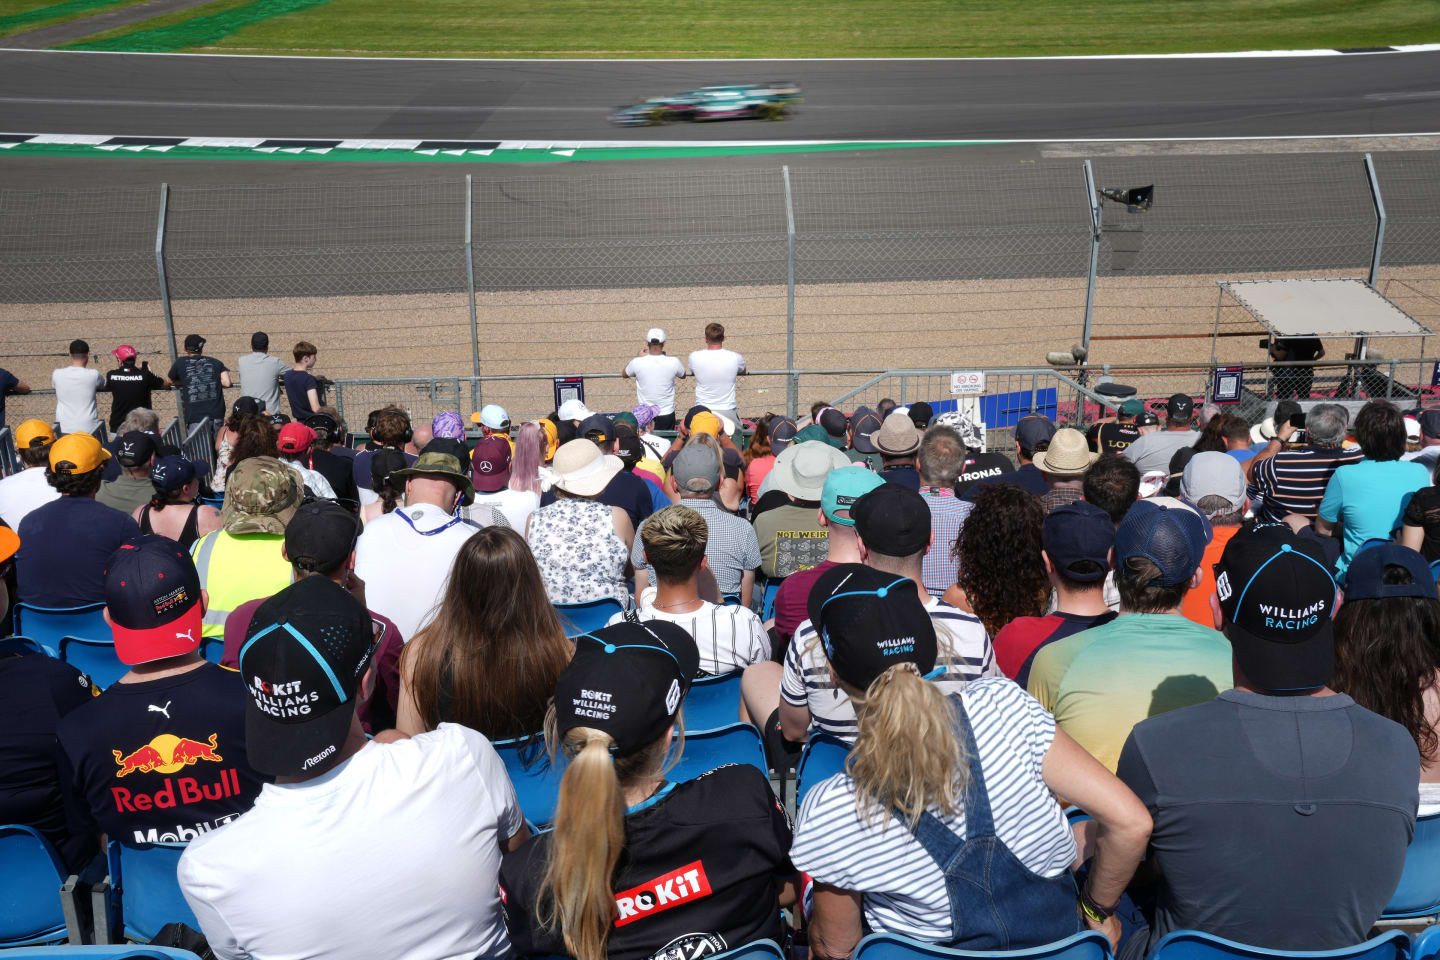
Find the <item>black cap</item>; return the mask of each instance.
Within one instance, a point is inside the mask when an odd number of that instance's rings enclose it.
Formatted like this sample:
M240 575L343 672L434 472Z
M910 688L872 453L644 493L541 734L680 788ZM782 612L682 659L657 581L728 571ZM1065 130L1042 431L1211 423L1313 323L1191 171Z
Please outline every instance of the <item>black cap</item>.
M1062 576L1075 582L1092 583L1104 580L1110 568L1108 556L1115 539L1115 524L1103 509L1083 500L1059 506L1044 518L1042 532L1043 547L1051 562ZM1094 561L1098 566L1098 570L1076 572L1072 568L1074 564L1085 560Z
M844 438L849 425L849 419L840 411L832 407L821 411L819 418L819 424L830 437Z
M283 426L293 421L290 416L281 412L270 413L269 422L275 426Z
M206 342L205 338L197 334L191 334L186 336L184 343L184 349L187 351L193 351L202 349Z
M1315 689L1330 682L1333 669L1334 648L1332 627L1337 586L1323 549L1313 540L1297 536L1287 524L1272 523L1237 532L1227 544L1219 562L1215 565L1216 591L1236 661L1250 683L1270 692Z
M928 427L933 416L932 406L924 400L908 405L908 416L917 429L924 430Z
M1159 419L1157 414L1148 409L1136 416L1135 422L1137 427L1144 426L1155 426L1159 425Z
M157 446L156 439L152 434L140 431L131 431L121 435L118 439L116 450L116 458L119 464L126 467L135 467L149 462L155 455Z
M378 480L384 481L394 472L405 468L409 461L402 451L391 448L382 448L372 453L370 464L370 473L372 484ZM403 489L403 483L398 486Z
M925 551L929 547L931 536L931 519L928 505L919 493L901 484L887 482L860 497L850 509L856 532L870 550L887 556L906 557Z
M70 355L87 354L91 351L88 343L81 339L76 339L70 343L68 351Z
M850 420L851 426L851 448L859 453L872 454L879 452L872 441L871 437L881 426L881 421L877 414L869 408L863 406L856 409Z
M340 433L339 425L335 418L325 413L315 413L304 420L304 424L315 431L319 440L327 443L332 442L338 438Z
M840 564L825 571L815 581L808 598L808 612L833 670L846 683L863 691L887 669L899 663L912 662L923 676L935 668L937 644L933 623L918 596L918 588L914 581L858 564Z
M1015 425L1015 438L1021 447L1030 451L1039 451L1047 448L1057 429L1055 423L1045 416L1037 414L1023 416Z
M615 743L614 754L625 757L655 741L671 725L699 667L699 653L692 636L678 625L661 619L642 622L625 621L576 637L574 657L557 680L554 701L558 730L561 735L576 727L588 727L608 733Z
M1168 398L1166 406L1167 419L1188 422L1194 414L1194 400L1188 394L1177 393Z
M770 443L772 451L777 455L789 446L798 431L795 421L788 417L777 417L772 420L770 426Z
M259 415L261 411L260 405L257 398L249 396L241 396L233 402L231 409L231 413L237 415Z
M595 414L580 422L576 432L577 437L583 437L599 444L606 444L615 437L614 424L610 419L600 414Z
M620 432L617 439L616 454L621 460L627 470L633 470L636 465L648 455L647 449L641 439L632 432ZM617 429L621 426L617 423Z
M238 655L238 669L250 698L246 704L246 747L251 768L275 776L304 776L324 770L340 752L348 736L355 707L354 702L377 642L372 620L363 605L345 589L325 577L305 577L263 602L256 610Z
M361 520L352 512L329 500L302 502L285 528L284 541L285 552L292 566L302 571L328 575L339 569L354 549L362 528Z
M1347 566L1344 601L1406 597L1433 600L1438 599L1434 575L1422 555L1413 549L1388 541L1377 541L1371 545L1362 547ZM1385 570L1391 566L1403 567L1409 574L1410 583L1385 583Z

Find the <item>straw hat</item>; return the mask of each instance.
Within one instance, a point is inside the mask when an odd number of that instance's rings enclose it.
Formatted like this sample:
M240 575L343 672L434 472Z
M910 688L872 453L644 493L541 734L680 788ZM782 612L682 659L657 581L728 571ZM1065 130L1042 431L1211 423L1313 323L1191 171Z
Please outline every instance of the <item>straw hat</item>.
M1090 452L1088 442L1080 431L1070 428L1059 428L1052 437L1047 450L1036 453L1033 462L1035 467L1047 474L1063 477L1075 477L1083 475L1099 459L1099 454Z
M592 497L602 492L613 477L623 469L623 462L614 455L602 454L596 444L584 438L578 438L560 446L551 465L553 485L575 496Z

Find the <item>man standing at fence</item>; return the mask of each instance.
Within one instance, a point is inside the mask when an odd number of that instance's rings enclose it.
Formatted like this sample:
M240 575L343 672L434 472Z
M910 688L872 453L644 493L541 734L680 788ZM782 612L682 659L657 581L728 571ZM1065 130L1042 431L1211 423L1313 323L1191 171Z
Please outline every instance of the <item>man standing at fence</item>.
M1314 362L1324 358L1325 352L1321 339L1311 337L1305 338L1270 339L1261 343L1268 348L1270 360L1277 362ZM1281 367L1275 369L1272 379L1273 397L1277 399L1292 398L1303 400L1310 398L1314 373L1313 367Z
M665 353L665 331L659 327L648 330L646 349L627 364L621 377L637 379L637 403L656 406L660 411L653 421L652 428L659 430L675 430L675 380L686 377L685 366L680 360Z
M93 432L100 424L95 393L105 385L103 375L97 370L89 368L90 350L87 341L76 339L69 346L69 366L53 370L52 381L56 396L56 419L62 434Z
M137 366L137 351L131 345L121 345L111 352L119 360L120 366L106 374L106 381L103 390L111 394L111 409L108 423L111 433L118 432L122 423L132 410L152 407L152 389L167 387L166 381L150 371L147 361Z
M254 332L250 341L252 353L239 357L237 367L240 380L241 395L255 398L264 412L271 413L280 412L281 396L279 378L287 372L289 365L280 358L268 355L269 339L265 332Z
M168 376L170 385L181 388L183 418L187 426L192 426L208 418L218 425L225 421L226 411L222 390L232 386L228 368L217 358L202 356L206 339L196 333L185 337L184 346L186 355L177 359L170 369Z
M696 378L695 403L737 424L739 420L737 409L736 382L738 376L747 374L745 360L741 355L724 347L725 331L723 325L713 322L705 326L706 349L692 352L689 357L690 373Z

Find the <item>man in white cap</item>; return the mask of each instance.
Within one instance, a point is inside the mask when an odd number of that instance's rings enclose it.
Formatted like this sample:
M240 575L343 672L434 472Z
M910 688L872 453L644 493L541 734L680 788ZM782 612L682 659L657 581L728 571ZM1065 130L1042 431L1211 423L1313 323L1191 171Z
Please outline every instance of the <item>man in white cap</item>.
M1196 507L1210 522L1213 534L1199 567L1202 579L1198 588L1188 591L1182 603L1182 613L1188 619L1205 627L1214 627L1213 615L1209 606L1210 598L1215 592L1214 568L1232 537L1239 531L1249 504L1242 465L1227 453L1203 452L1194 455L1187 464L1182 475L1180 489L1181 497Z
M577 428L581 422L596 414L586 406L582 400L572 398L561 404L557 411L557 419L562 423L568 423L573 427Z
M513 453L513 440L510 435L511 422L509 413L502 407L496 404L487 404L478 412L471 415L470 420L479 425L481 429L482 437L486 438L496 436L506 440L510 445Z
M652 424L654 430L675 430L675 380L686 377L685 365L677 358L667 355L664 349L666 337L664 330L658 327L649 329L646 336L646 345L640 354L626 365L621 377L637 379L637 403L656 406L659 410Z
M789 502L765 511L754 518L754 528L760 551L762 570L768 580L782 579L797 571L813 567L824 561L828 551L828 530L819 522L819 509L826 478L831 471L851 466L845 453L823 442L810 441L791 445L779 455L772 470L774 487L785 494Z

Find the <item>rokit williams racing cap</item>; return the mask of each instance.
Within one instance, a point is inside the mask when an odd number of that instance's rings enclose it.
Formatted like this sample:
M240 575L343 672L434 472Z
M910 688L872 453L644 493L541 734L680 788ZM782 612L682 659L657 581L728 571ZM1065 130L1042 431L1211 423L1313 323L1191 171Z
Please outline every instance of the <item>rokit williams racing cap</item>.
M238 655L238 667L250 699L246 706L246 744L249 761L254 770L277 776L303 776L320 771L341 751L349 732L361 682L377 642L371 618L361 603L345 589L323 576L305 577L258 606Z
M106 603L118 660L130 666L194 652L200 645L204 609L200 578L188 553L170 538L149 534L124 543L111 557L105 580Z
M678 625L660 619L641 623L625 621L576 637L576 654L557 680L554 701L559 735L578 727L592 728L608 734L614 742L613 754L625 757L656 741L673 724L679 707L699 669L698 649L691 635Z
M1338 587L1319 541L1298 536L1288 525L1276 523L1239 531L1227 544L1219 563L1215 564L1216 592L1236 661L1249 683L1269 691L1307 690L1323 686L1331 680L1334 652L1332 623Z
M848 563L829 568L816 580L808 599L808 613L818 632L831 667L842 681L863 691L888 668L903 663L912 663L923 676L934 670L937 657L937 641L933 623L919 598L916 582L859 564Z

